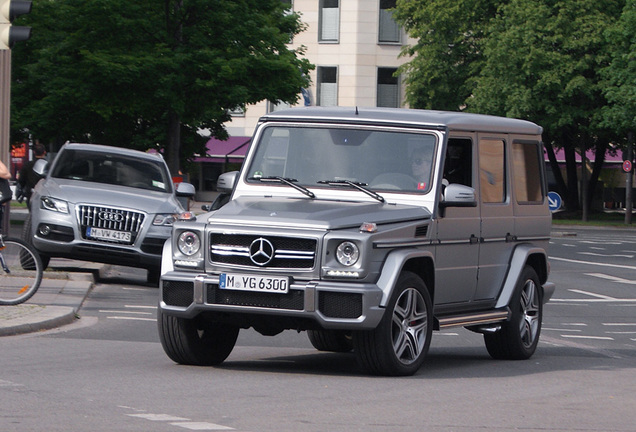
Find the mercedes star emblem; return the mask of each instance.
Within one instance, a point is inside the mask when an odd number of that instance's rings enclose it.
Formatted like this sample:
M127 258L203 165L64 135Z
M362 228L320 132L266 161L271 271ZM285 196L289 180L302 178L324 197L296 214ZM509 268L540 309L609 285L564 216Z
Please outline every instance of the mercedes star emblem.
M263 266L269 263L273 259L274 255L274 247L272 243L268 240L261 237L254 240L251 244L249 249L251 261L256 265Z

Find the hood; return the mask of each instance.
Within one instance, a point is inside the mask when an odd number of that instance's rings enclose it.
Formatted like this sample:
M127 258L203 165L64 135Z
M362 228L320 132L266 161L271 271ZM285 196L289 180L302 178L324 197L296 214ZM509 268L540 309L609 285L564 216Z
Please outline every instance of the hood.
M106 184L54 178L47 178L36 185L35 192L42 196L49 196L67 201L73 204L83 203L134 209L152 214L161 213L181 213L183 209L176 199L173 194Z
M364 222L383 224L426 219L430 218L431 214L426 208L413 206L368 202L351 202L286 198L246 197L240 197L231 201L220 209L210 214L208 223L215 224L223 224L276 227L312 228L328 230L358 227Z

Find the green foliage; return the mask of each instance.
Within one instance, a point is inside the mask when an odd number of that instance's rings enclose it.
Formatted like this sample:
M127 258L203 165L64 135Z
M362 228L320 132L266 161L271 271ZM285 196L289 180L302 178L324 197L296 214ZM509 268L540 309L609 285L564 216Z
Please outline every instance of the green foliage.
M279 0L35 0L27 24L33 27L32 39L13 51L13 133L26 130L44 142L60 143L69 140L138 148L165 148L171 170L176 171L180 164L179 160L170 160L170 154L180 155L182 163L194 153L203 150L204 140L196 132L205 127L218 137L227 136L223 124L230 119L227 110L268 99L295 103L302 87L308 86L306 74L312 67L302 56L303 50L292 50L287 46L291 36L304 29L297 15L285 10L285 5Z
M611 60L610 65L601 72L604 79L604 93L610 104L603 109L604 117L606 126L628 132L636 132L636 0L627 0L620 19L616 26L609 27L605 35L610 50Z

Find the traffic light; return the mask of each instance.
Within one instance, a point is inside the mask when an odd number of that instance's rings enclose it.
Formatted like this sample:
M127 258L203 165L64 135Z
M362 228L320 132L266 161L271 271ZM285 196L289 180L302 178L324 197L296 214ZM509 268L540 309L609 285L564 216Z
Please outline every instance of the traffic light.
M24 41L30 39L31 27L16 26L12 26L11 23L15 18L21 15L31 13L32 1L12 0L0 0L0 49L11 49L15 42Z

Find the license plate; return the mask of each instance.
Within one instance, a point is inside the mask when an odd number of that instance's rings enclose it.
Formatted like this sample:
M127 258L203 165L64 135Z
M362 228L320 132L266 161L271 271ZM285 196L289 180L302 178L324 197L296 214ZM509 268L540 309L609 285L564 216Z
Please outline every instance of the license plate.
M130 242L132 238L131 232L118 231L114 230L104 229L100 228L88 227L86 231L87 237L96 239L126 242Z
M219 289L226 289L260 292L283 293L287 293L289 289L289 278L284 277L257 276L253 275L230 273L222 273L219 277Z

